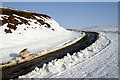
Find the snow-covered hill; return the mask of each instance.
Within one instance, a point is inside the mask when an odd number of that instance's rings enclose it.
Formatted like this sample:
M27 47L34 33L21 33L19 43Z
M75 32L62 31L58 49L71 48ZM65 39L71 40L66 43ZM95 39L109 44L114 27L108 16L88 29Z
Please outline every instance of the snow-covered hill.
M14 46L21 44L24 44L28 42L29 44L29 40L33 39L31 40L35 41L39 39L37 38L41 39L41 35L46 34L48 33L46 32L54 32L65 31L65 29L59 26L59 24L50 17L46 15L42 14L33 13L22 11L20 11L12 9L5 8L1 8L2 10L2 14L0 15L0 19L2 22L2 24L0 28L0 36L2 37L1 40L3 45L1 46L0 47L1 48L9 47ZM5 38L6 38L10 39L6 41ZM18 42L18 43L15 44L15 43L16 42ZM50 36L50 35L51 34L47 35ZM16 41L14 43L13 41ZM21 41L20 44L19 41L20 41Z
M64 45L64 43L71 41L77 38L78 37L83 36L80 33L76 32L68 31L60 26L57 22L47 15L43 14L34 13L30 12L17 10L8 8L0 8L1 11L2 9L2 14L0 14L0 22L2 22L1 26L0 27L0 63L15 59L17 57L19 57L19 52L24 49L27 48L32 52L29 54L35 54L33 53L41 52L45 50L49 50L57 47L61 45Z

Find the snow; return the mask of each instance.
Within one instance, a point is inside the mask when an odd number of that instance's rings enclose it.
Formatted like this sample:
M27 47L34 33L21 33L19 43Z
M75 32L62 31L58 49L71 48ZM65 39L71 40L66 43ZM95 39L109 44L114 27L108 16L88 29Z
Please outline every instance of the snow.
M100 33L99 37L100 38L91 45L85 49L75 53L72 54L74 55L70 55L69 53L61 59L57 59L53 60L47 64L44 64L42 68L40 68L36 67L33 71L30 72L25 75L19 76L19 78L118 78L118 34L120 33L118 30L118 26L101 26L99 27L93 27L82 29L80 30L89 31L94 31ZM46 23L50 24L51 28L49 29L45 27L45 25L36 24L33 22L37 22L36 20L28 19L24 17L19 16L14 14L14 16L22 18L28 21L30 25L26 25L24 24L16 26L18 27L16 31L13 30L11 34L6 34L4 31L4 29L8 29L7 25L9 24L7 23L0 27L0 54L1 52L0 59L0 63L9 61L14 59L17 57L19 57L19 52L24 49L27 48L32 52L29 54L35 54L35 53L53 49L57 47L59 47L76 40L78 37L82 37L84 35L79 32L69 31L61 27L60 26L57 22L52 19L50 19L42 17L34 16L38 19L41 19L45 21ZM10 16L6 15L0 15L0 20L4 19L2 17L8 18ZM14 18L19 21L21 21L17 18ZM24 28L27 28L25 31ZM55 31L51 30L54 29Z
M47 64L44 64L42 68L40 68L36 67L34 70L29 73L25 75L19 76L19 78L118 78L118 44L118 27L116 26L105 26L101 27L95 27L86 29L82 29L80 30L95 31L100 33L99 38L97 41L85 49L71 55L68 52L67 56L63 56L65 57L61 59L56 60L58 59L53 60Z
M76 78L118 78L118 32L119 34L118 29L118 27L112 26L105 26L103 27L97 27L86 29L86 30L95 31L99 32L103 32L108 39L110 40L110 44L104 49L98 53L94 56L88 59L83 62L78 64L70 69L65 71L53 76L51 76L52 78L57 77L63 78L67 77Z
M0 20L3 20L2 16L3 17L8 18L10 16L6 15L0 15Z
M17 29L12 31L14 33L7 33L7 34L3 31L6 29L8 29L7 25L9 24L7 23L0 27L0 38L1 36L0 43L0 53L3 53L0 56L0 63L10 61L18 57L19 57L19 55L20 51L21 51L26 48L27 48L32 52L29 54L34 54L38 52L41 52L45 50L50 50L55 48L66 44L65 42L70 43L67 41L73 41L78 37L80 37L84 35L80 33L82 32L67 31L66 29L65 29L59 26L59 24L55 21L53 19L43 18L45 22L50 24L51 28L55 29L54 30L54 31L50 29L45 27L45 25L41 25L41 26L38 24L33 23L38 21L31 19L29 19L13 14L13 16L19 17L24 19L28 21L30 25L23 24L21 25L17 25ZM18 20L20 19L18 18L17 18ZM26 30L23 29L26 28ZM3 14L2 16L4 16ZM64 32L64 36L63 34ZM27 28L28 27L30 28Z

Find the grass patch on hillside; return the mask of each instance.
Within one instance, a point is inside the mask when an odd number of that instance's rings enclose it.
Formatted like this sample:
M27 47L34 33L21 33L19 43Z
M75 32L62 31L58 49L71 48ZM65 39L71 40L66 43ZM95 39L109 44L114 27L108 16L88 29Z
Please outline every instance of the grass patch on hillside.
M46 14L42 14L31 12L19 10L8 8L0 8L0 11L6 12L5 11L16 13L23 13L36 15L44 15Z

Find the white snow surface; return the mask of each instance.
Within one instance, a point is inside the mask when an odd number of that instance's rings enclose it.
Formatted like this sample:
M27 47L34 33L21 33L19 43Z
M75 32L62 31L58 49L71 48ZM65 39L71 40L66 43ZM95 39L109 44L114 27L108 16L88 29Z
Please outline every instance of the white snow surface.
M75 40L77 37L81 37L83 35L79 32L69 31L61 27L60 27L58 23L52 19L50 19L42 17L41 19L43 19L45 23L46 23L50 24L51 28L46 28L45 25L34 24L36 23L33 23L38 21L31 19L30 19L13 14L13 16L16 16L22 18L26 20L28 20L30 25L21 24L23 25L18 25L16 30L14 31L13 29L12 33L7 33L7 35L4 31L4 29L8 29L7 24L7 23L0 27L0 63L9 61L14 59L18 57L19 57L19 55L20 51L21 51L26 48L27 48L32 52L29 54L35 54L33 53L41 52L45 50L50 50L66 43L66 42ZM2 15L0 15L0 17L3 17L6 16L6 18L10 16ZM14 18L18 20L20 19L18 18ZM35 18L39 18L41 17L37 17ZM26 30L23 29L26 28ZM54 31L52 30L53 28L54 30ZM2 18L0 18L1 20ZM27 28L28 27L30 28ZM22 34L19 34L20 33Z
M120 32L118 32L118 27L116 26L103 26L99 27L94 27L83 29L80 30L93 31L98 32L100 33L99 37L100 38L91 45L85 49L71 55L68 52L67 56L63 56L65 57L61 59L56 60L58 59L53 60L47 64L44 64L42 68L40 68L36 67L34 70L29 73L25 75L19 76L19 78L118 78L118 35Z

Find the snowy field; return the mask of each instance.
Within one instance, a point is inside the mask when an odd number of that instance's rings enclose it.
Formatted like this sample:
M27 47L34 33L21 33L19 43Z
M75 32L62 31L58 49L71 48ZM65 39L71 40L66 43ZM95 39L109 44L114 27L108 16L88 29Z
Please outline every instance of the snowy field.
M116 26L104 26L100 27L94 27L83 29L80 30L91 31L100 32L99 39L97 41L85 49L71 55L68 52L67 56L63 56L65 57L61 59L56 60L58 59L53 60L47 64L44 64L42 68L40 68L36 67L34 70L27 74L22 76L19 76L19 78L118 78L118 36L119 32L118 31L118 27Z

